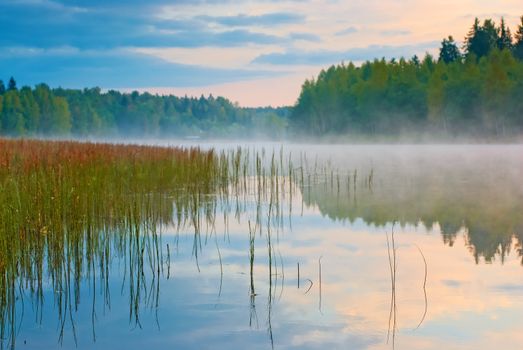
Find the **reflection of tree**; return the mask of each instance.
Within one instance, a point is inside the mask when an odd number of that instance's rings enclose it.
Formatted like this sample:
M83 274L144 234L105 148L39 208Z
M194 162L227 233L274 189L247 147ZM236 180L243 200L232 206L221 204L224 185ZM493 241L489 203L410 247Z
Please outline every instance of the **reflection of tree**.
M486 169L471 172L467 169L450 168L437 172L416 168L403 171L395 169L396 173L390 174L386 172L391 169L382 169L381 178L374 180L374 184L371 188L364 180L358 181L356 189L345 186L338 188L329 184L329 177L317 183L307 184L302 189L305 205L317 205L322 214L333 220L348 221L353 222L357 219L362 219L368 224L380 226L396 221L401 225L422 225L429 229L438 222L444 243L452 247L459 232L466 232L466 241L477 262L481 258L488 262L497 256L503 260L510 251L514 237L521 248L523 217L523 195L516 179L498 169L494 171ZM523 255L520 247L518 253Z

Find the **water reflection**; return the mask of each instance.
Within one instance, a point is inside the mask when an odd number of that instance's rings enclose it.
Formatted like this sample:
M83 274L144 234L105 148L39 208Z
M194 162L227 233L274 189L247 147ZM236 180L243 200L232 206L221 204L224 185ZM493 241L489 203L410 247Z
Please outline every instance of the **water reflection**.
M34 264L42 278L33 281L19 274L14 288L6 289L17 303L2 306L5 325L3 346L14 346L13 333L20 348L122 348L137 349L153 345L158 348L268 348L316 349L321 347L365 349L390 349L489 348L497 344L520 344L519 316L523 310L521 267L522 196L511 163L484 158L479 170L471 173L474 164L447 158L448 168L440 165L437 154L412 164L399 156L380 163L375 156L372 164L346 163L337 168L309 158L306 164L294 159L293 172L284 176L285 161L269 153L251 163L253 168L232 167L230 186L192 196L157 197L150 208L158 221L91 232L80 245L50 246L50 252L70 251L62 268L53 270L47 264ZM482 264L499 257L503 264Z
M502 262L513 248L522 256L521 244L523 236L523 188L520 183L523 176L523 148L516 146L491 146L471 146L454 149L441 146L406 152L402 149L380 153L381 148L366 156L372 159L369 172L371 178L359 179L360 187L349 182L344 186L339 186L338 181L329 177L323 182L302 188L305 203L310 206L317 206L322 214L333 220L353 222L361 217L368 225L382 226L397 221L402 225L422 225L428 230L438 226L445 244L452 246L461 232L465 232L468 245L477 263L482 258L489 263L498 256ZM356 183L358 174L355 170L348 173ZM363 162L352 160L357 166ZM350 155L345 157L350 160Z

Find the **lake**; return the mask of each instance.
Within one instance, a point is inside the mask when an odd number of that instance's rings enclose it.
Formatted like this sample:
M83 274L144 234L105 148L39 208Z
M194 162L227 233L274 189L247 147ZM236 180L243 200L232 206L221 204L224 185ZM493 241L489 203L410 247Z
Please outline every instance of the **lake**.
M523 343L523 244L523 145L367 145L233 144L219 143L200 146L225 151L243 149L246 171L231 175L232 180L227 191L200 197L193 205L191 214L175 204L172 208L172 221L155 226L159 240L150 246L142 236L141 251L158 249L142 260L135 260L136 245L106 246L114 253L91 261L93 268L59 291L50 280L43 280L42 296L36 298L22 282L16 292L15 314L9 316L16 330L16 349L145 349L244 349L466 349L512 348ZM88 252L78 251L73 257L83 260ZM3 347L12 346L5 331Z

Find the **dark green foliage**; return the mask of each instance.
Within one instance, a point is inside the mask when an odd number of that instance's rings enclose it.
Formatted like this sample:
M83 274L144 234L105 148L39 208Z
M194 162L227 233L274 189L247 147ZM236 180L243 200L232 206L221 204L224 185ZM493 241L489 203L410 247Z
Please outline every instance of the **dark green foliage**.
M22 110L22 108L18 94L13 90L8 90L3 96L2 120L1 127L5 134L10 135L23 135L25 131Z
M515 35L514 54L515 57L521 60L523 60L523 15L521 18L521 24L519 25Z
M442 61L446 63L449 63L457 61L461 59L461 54L452 36L449 36L448 39L443 39L440 50L439 61Z
M289 120L291 130L294 134L319 135L361 134L366 135L393 136L415 133L457 136L461 135L474 137L487 136L504 137L520 135L523 131L523 62L516 60L506 45L502 51L496 45L499 31L499 38L510 38L510 31L506 28L497 29L492 20L486 20L482 26L477 19L467 41L467 55L462 59L452 37L443 40L438 63L429 54L420 62L416 58L409 61L402 59L387 62L383 59L365 62L359 67L343 64L321 71L316 80L308 80L303 84L301 93ZM520 41L523 36L523 28L515 35Z
M196 98L152 95L148 93L141 94L135 91L129 94L112 91L104 93L98 88L80 90L52 89L43 83L34 88L24 87L19 91L14 88L9 90L0 96L0 134L15 136L23 135L64 136L71 135L80 137L93 136L148 137L182 137L186 136L201 137L241 137L262 136L274 138L280 138L284 136L287 125L288 108L242 108L224 98L211 96Z
M5 91L5 86L2 80L0 78L0 95L4 94L6 90Z
M16 84L16 82L12 76L9 80L8 85L8 90L15 90L17 89Z
M419 66L420 64L420 63L419 59L417 55L415 55L411 58L411 62L416 66Z
M493 49L497 47L498 37L498 30L495 26L495 24L492 20L488 19L484 21L483 25L480 25L479 20L476 18L474 23L465 40L465 50L467 55L475 55L479 59L487 55Z
M499 36L497 40L497 46L499 50L505 50L503 49L511 50L513 45L512 42L512 36L510 30L511 29L506 26L504 19L502 17L499 32Z

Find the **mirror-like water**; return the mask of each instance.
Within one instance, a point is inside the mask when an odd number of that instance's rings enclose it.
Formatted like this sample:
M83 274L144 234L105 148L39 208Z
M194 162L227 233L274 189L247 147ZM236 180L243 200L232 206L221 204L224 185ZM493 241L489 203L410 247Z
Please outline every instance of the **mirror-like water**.
M231 173L228 188L183 202L177 197L165 205L174 219L161 221L152 240L146 235L131 235L99 245L107 252L89 260L87 248L70 256L90 262L81 266L80 278L65 276L62 290L54 282L44 279L40 294L31 293L24 278L15 291L16 308L12 308L17 348L46 349L76 347L80 349L142 348L225 349L239 348L314 349L326 347L349 349L488 349L522 344L523 284L523 146L351 146L265 145L263 156ZM6 330L3 345L13 345ZM209 145L224 150L237 145Z

